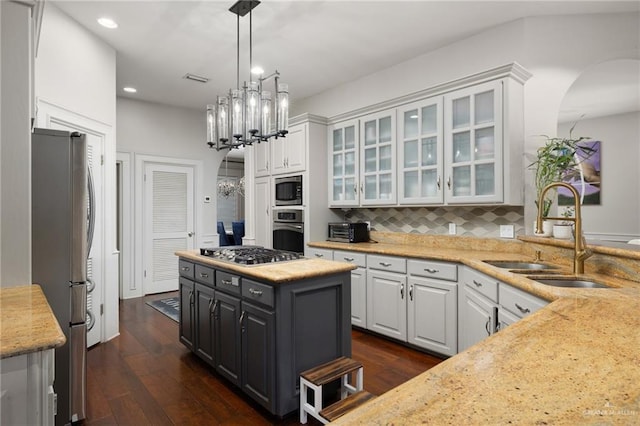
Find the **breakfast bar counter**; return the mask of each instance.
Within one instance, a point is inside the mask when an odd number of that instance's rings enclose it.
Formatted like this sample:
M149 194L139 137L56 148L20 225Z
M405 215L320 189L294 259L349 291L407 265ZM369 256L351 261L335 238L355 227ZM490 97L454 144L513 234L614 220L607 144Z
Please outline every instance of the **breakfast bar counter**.
M617 263L607 259L588 259L590 269L582 278L600 281L611 287L604 289L563 288L544 285L517 273L492 266L482 261L492 259L533 261L535 249L544 248L544 261L554 263L569 275L571 270L567 262L555 248L537 245L535 237L525 244L515 240L506 245L499 240L464 238L453 239L437 238L419 241L414 237L406 236L407 240L387 239L380 243L348 244L314 242L309 245L320 248L444 260L461 263L552 302L537 312L505 328L405 383L383 394L336 420L335 424L347 425L450 424L462 425L513 424L640 424L640 414L640 283L637 276L640 267L634 253ZM609 274L606 267L619 276Z

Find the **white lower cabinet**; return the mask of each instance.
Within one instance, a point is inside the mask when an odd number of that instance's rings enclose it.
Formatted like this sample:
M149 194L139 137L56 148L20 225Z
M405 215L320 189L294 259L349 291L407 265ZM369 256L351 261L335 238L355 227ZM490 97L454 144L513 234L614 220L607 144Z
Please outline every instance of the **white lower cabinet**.
M546 306L548 302L544 300L472 269L465 267L463 271L463 277L459 300L459 326L458 341L459 351L466 349L489 336Z
M443 354L451 356L457 354L457 338L458 332L457 309L458 300L457 277L457 265L444 262L413 260L408 260L408 278L409 292L407 318L408 331L407 340L411 344Z
M407 308L405 298L406 274L369 269L367 272L367 328L372 331L401 340L406 341L407 334L406 315Z

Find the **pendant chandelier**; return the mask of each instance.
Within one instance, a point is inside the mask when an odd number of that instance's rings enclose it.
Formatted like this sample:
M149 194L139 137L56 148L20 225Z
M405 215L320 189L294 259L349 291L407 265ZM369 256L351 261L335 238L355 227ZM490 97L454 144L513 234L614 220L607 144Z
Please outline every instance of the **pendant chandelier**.
M239 0L229 10L237 16L237 74L236 89L230 89L228 96L218 96L216 105L207 104L207 143L209 147L217 150L232 149L267 141L272 138L284 137L288 132L288 106L289 102L288 85L279 82L279 74L278 70L264 78L261 73L256 82L251 78L240 87L240 17L249 13L249 58L250 72L252 67L252 10L261 2L256 0ZM263 90L264 83L272 78L274 82L275 104L273 105L271 92Z

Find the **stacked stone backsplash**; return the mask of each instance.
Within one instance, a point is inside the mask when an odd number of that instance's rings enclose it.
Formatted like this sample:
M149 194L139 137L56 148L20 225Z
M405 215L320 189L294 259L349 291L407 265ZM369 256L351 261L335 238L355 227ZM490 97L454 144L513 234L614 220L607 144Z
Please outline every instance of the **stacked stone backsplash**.
M449 233L449 223L455 223L457 228L456 235L499 238L499 225L514 225L516 235L524 234L524 206L505 206L487 207L482 207L403 207L360 209L352 209L344 212L344 219L350 221L369 221L373 230L384 232L396 232L426 234L445 235Z

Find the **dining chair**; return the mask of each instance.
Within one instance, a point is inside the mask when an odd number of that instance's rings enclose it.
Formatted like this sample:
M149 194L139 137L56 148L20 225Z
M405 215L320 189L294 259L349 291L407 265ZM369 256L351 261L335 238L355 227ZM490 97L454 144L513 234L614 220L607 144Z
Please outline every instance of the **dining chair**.
M232 222L232 226L233 236L235 241L235 245L242 245L242 238L244 237L245 233L245 224L244 220L240 221L236 221Z
M222 221L218 221L217 224L217 231L219 235L219 247L227 246L231 245L229 239L225 230L224 225Z

